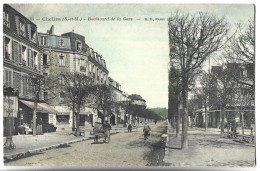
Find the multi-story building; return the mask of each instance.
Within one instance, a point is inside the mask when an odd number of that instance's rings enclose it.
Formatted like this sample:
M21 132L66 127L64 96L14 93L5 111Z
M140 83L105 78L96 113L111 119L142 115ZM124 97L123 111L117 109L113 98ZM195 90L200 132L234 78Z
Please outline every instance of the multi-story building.
M16 132L18 126L25 124L31 124L33 109L33 103L35 96L34 88L31 81L32 77L36 78L42 75L42 66L41 68L42 58L41 49L39 46L37 29L36 25L20 13L10 6L4 3L3 16L3 75L3 81L4 87L11 87L19 91L19 111L15 120ZM37 110L37 117L41 117L44 122L49 122L49 113L55 113L56 111L51 108L42 100L43 96L42 92L38 95L40 95L40 99Z
M221 95L226 97L226 106L225 108L226 114L224 122L227 122L227 117L231 117L235 119L239 126L244 121L244 126L249 126L254 123L254 93L249 85L253 85L254 69L254 64L246 64L246 65L238 63L228 63L225 69L228 73L232 73L232 78L226 80L233 81L233 84L227 85L232 89L232 93L224 94ZM208 123L209 127L219 127L221 122L220 107L220 103L216 102L216 98L218 93L216 86L218 86L218 82L211 83L211 87L212 91L209 95L209 106L210 106L208 118ZM221 66L212 66L212 71L211 69L212 74L217 74L223 71L224 68ZM228 89L227 92L231 92ZM247 84L243 84L243 82L246 83Z
M76 72L84 74L92 78L95 84L108 84L108 72L105 61L102 56L97 53L85 43L85 37L81 35L71 32L65 33L61 35L54 35L54 26L52 26L50 30L47 31L47 33L39 33L40 46L44 49L43 58L43 62L44 74L49 78L59 78L59 82L58 87L54 87L52 91L48 91L44 92L45 99L59 112L57 115L57 126L62 125L69 125L69 127L73 126L74 121L72 116L72 112L64 101L64 79L63 75L66 73L74 73ZM80 117L81 124L83 123L91 125L97 120L98 115L98 111L87 106L81 110Z
M122 101L123 91L121 89L121 85L113 79L110 76L109 79L109 83L112 88L113 93L112 91L113 100L115 103L114 107L112 109L112 116L110 118L110 122L111 124L115 124L120 123L122 117L122 121L124 119L123 110L120 104Z

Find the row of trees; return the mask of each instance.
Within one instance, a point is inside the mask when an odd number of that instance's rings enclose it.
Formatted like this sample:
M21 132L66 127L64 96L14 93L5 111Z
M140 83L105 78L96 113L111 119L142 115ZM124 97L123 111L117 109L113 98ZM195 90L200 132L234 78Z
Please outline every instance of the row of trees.
M33 89L32 92L33 92L35 101L34 101L33 124L33 135L36 135L36 121L37 105L40 99L40 93L47 91L52 92L59 87L64 93L64 101L68 107L72 110L73 114L73 128L75 128L75 135L79 137L79 130L80 114L82 109L86 107L102 110L103 112L102 123L111 113L113 107L117 111L121 107L134 117L140 117L158 120L162 118L157 115L152 111L145 109L145 107L133 104L131 101L121 102L116 101L114 96L113 89L110 85L102 84L94 84L93 80L92 78L80 73L64 73L63 78L64 82L60 86L60 78L51 78L50 76L47 78L43 76L37 77L31 77L31 81ZM56 98L57 93L53 92L48 98Z
M245 85L250 86L254 93L254 79L250 82L234 76L235 72L231 72L227 69L223 68L218 74L213 74L205 73L202 68L205 61L209 59L212 55L220 54L229 61L225 63L238 62L246 64L251 63L254 65L254 27L253 22L249 22L248 29L244 30L240 24L238 30L230 36L231 34L228 22L226 21L225 17L219 18L209 13L200 12L196 14L183 13L178 11L169 18L169 37L170 57L169 80L169 114L168 116L174 127L176 127L176 135L178 135L180 121L180 111L182 118L182 149L188 148L188 136L187 132L188 128L188 93L192 90L199 95L204 105L206 117L208 112L209 104L209 93L212 92L213 85L218 87L215 93L217 101L221 108L221 118L223 123L224 120L225 107L229 102L230 94L234 93L235 88L234 84ZM196 83L198 79L201 85L200 89L197 88ZM221 124L221 132L223 133L224 123ZM206 130L207 128L207 119L206 121Z

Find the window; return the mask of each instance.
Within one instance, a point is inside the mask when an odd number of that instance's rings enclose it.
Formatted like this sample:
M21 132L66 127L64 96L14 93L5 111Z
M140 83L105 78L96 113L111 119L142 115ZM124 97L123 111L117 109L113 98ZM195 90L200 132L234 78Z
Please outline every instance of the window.
M47 101L48 99L48 92L44 92L44 100Z
M3 11L3 23L5 26L10 27L9 13L8 13L5 11Z
M89 72L92 72L92 65L90 61L89 63L89 68L88 66Z
M23 47L25 46L19 45L19 63L23 63L23 61L25 58L24 54L25 56L25 49L27 48Z
M84 63L84 59L80 59L80 66L85 66Z
M47 37L45 36L40 36L40 44L43 45L47 45Z
M33 66L35 70L38 70L38 64L37 66L38 63L37 52L33 52Z
M76 41L76 50L81 50L82 48L82 43L80 41Z
M60 85L64 85L65 84L65 80L63 75L60 75L59 78L59 83Z
M60 94L60 100L63 101L65 96L64 92L61 91Z
M80 71L82 72L86 72L85 61L84 59L80 59Z
M47 54L43 54L43 65L47 65Z
M18 61L19 55L19 46L18 42L14 41L12 41L12 60Z
M58 44L60 47L64 47L64 42L61 38L58 42Z
M26 95L27 94L27 90L28 84L27 86L28 81L27 83L27 77L25 75L23 78L23 95Z
M97 67L97 79L99 82L99 69Z
M59 62L60 66L64 66L65 65L64 62L64 56L60 56Z
M19 23L19 27L20 33L19 31L20 35L21 35L25 37L25 23L22 21L20 21Z
M31 29L31 40L35 42L36 42L36 30L35 29Z
M10 59L11 55L10 57L11 52L10 54L11 50L11 40L9 38L5 37L4 42L4 54L6 59Z
M6 87L12 87L12 71L10 70L5 70L5 74L4 83Z
M21 49L21 56L22 64L26 65L26 47L22 46Z

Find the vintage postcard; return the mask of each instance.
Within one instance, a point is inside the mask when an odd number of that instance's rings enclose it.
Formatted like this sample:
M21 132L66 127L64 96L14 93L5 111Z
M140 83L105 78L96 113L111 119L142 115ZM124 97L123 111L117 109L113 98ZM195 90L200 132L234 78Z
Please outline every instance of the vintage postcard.
M188 168L243 167L256 168L255 111L255 4L99 4L88 3L74 4L33 4L5 3L3 7L3 123L3 164L8 170L8 166L25 166L36 167L40 166L61 167L121 167L125 168L140 167L148 168L157 167L164 169Z

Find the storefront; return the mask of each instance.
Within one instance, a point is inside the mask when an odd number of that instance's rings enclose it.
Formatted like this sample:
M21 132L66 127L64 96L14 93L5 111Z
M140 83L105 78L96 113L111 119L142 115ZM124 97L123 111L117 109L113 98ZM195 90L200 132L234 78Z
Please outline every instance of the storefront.
M19 132L22 133L17 129L20 128L24 127L28 128L32 128L33 114L34 106L34 102L32 101L21 99L20 98L18 103L19 109L16 121L15 122L17 133ZM36 112L37 112L36 116L38 119L41 118L43 127L43 130L46 130L47 133L49 129L54 126L55 117L56 113L59 113L57 111L47 104L41 101L37 103L37 108Z

